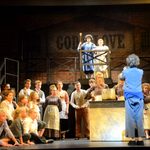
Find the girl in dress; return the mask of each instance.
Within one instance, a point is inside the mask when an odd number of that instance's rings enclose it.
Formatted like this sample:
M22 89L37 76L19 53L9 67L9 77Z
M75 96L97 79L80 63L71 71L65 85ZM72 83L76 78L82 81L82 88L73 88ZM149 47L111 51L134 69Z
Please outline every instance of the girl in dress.
M95 56L94 63L95 63L94 70L94 74L95 76L97 72L103 72L105 78L108 78L108 68L107 59L108 51L110 54L109 47L105 45L104 46L104 42L103 39L99 38L101 39L98 39L98 46L95 46L97 47L93 50L97 50L99 51L95 52Z
M82 55L83 71L85 74L87 79L88 78L92 78L93 76L94 71L93 58L93 52L83 52ZM93 38L91 34L87 34L85 37L85 42L83 43L80 42L78 48L78 50L92 50L97 46L92 42L93 40ZM84 65L84 64L88 64L89 65Z
M60 113L60 128L61 138L64 139L65 137L65 135L68 130L68 119L69 103L69 98L68 93L64 90L63 89L63 85L62 81L58 81L57 84L58 91L58 95L61 101L62 107L62 111Z
M60 98L58 97L58 93L57 89L55 85L51 85L50 87L51 95L50 95L46 97L45 106L45 110L44 114L43 121L46 122L46 125L44 134L46 138L48 138L59 139L60 137L60 121L59 112L62 111L62 107Z
M150 126L150 84L148 83L143 83L142 86L142 88L144 96L144 102L145 106L144 115L144 129L146 137L148 140L150 138L149 134Z

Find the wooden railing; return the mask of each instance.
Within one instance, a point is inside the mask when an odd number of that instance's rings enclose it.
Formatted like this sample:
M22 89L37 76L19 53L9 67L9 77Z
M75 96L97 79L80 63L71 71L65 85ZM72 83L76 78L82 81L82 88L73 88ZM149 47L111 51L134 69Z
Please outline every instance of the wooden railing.
M110 51L108 50L81 50L79 51L80 55L80 76L82 80L83 76L83 66L90 65L88 66L92 65L96 66L97 65L106 65L108 66L107 70L108 68L108 76L110 79L111 75L111 71L110 67L111 69L110 62ZM83 61L82 57L84 56L82 55L86 55L91 57L92 58L86 61ZM102 55L106 55L106 61L105 61L102 59L101 58ZM98 60L99 62L100 63L95 63L94 59L95 60ZM90 61L93 60L93 63L89 63L89 61Z

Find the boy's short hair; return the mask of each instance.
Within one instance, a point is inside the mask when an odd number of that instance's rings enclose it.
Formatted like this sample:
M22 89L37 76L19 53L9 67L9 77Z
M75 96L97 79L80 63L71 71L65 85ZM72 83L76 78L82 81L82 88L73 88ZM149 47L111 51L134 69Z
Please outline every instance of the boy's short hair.
M9 95L9 93L13 93L14 96L14 93L15 95L14 90L10 89L6 89L8 90L5 90L3 94L4 96L5 97Z
M95 83L96 82L94 78L91 78L89 81L89 83Z
M75 81L74 84L74 85L81 84L79 81Z
M31 82L31 79L27 79L24 81L24 85L25 84L28 82L32 83Z
M42 81L41 80L37 80L36 79L35 84L42 83Z

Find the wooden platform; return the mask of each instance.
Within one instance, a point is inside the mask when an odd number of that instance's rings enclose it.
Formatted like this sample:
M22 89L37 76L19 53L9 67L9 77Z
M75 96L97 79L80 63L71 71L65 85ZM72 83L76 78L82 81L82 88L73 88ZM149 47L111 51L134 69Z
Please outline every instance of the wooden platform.
M47 149L53 150L62 149L66 150L69 149L73 149L71 150L78 149L92 149L111 150L109 149L114 150L122 149L120 150L129 149L135 150L138 149L150 149L150 140L145 140L145 145L143 146L128 146L128 143L126 142L102 142L98 141L96 142L92 142L86 139L75 140L73 139L64 139L66 140L55 141L51 144L38 144L30 146L15 146L7 148L5 147L0 147L1 150L7 149L16 150L20 149L24 150L27 149L42 149L40 150Z
M96 101L90 102L90 140L93 141L126 141L129 139L125 138L125 114L124 101L108 100L104 100L106 101Z

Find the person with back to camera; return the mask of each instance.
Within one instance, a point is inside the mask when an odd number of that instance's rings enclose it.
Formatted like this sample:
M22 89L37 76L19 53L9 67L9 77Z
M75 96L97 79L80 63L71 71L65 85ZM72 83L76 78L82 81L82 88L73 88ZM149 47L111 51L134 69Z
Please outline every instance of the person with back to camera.
M127 67L124 68L120 77L122 79L124 79L124 88L125 106L125 113L126 117L125 118L125 125L126 137L132 138L131 139L128 143L128 145L144 145L143 137L145 136L144 132L143 121L143 111L144 105L142 89L142 84L143 70L136 67L140 64L140 60L138 56L134 54L130 54L126 59ZM137 130L137 134L136 136L136 132Z
M94 71L93 58L93 52L86 52L82 53L82 62L86 64L87 63L90 65L83 65L83 71L85 74L87 79L88 78L92 78L93 76ZM80 42L78 48L78 50L92 50L97 46L92 42L93 40L93 38L91 34L87 34L84 39L86 41L83 43Z

